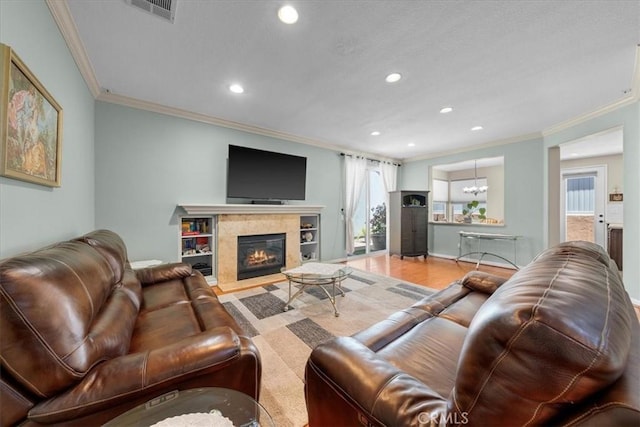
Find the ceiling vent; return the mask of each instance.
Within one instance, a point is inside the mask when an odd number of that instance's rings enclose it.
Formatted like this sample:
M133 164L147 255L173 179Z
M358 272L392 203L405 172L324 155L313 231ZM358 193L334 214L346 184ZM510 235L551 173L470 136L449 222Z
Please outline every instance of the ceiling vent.
M124 0L129 4L166 20L172 23L174 22L177 0Z

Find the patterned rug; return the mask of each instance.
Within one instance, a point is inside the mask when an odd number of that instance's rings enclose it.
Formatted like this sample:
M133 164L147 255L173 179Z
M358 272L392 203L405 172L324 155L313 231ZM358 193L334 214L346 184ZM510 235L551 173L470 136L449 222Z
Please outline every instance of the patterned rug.
M288 281L219 296L220 300L253 340L261 352L263 372L260 403L267 409L278 427L302 427L308 422L303 387L305 365L313 347L335 336L349 336L387 317L394 312L407 307L436 291L425 287L354 269L354 273L341 284L346 296L337 296L335 301L341 316L335 316L333 307L324 292L316 286L309 286L291 305L288 311L283 310L289 295ZM292 293L297 292L294 286Z

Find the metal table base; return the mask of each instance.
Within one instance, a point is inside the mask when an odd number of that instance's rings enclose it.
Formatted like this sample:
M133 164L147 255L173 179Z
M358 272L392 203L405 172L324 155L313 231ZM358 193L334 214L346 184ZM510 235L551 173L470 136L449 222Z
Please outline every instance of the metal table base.
M475 269L477 270L479 267L483 258L488 255L502 259L511 265L517 270L520 268L516 265L517 259L517 249L516 240L522 236L513 235L488 233L482 233L459 231L460 238L459 245L459 254L455 261L457 262L462 258L470 255L481 254L477 261ZM502 256L492 252L480 250L480 242L483 240L511 240L513 244L514 259L512 261ZM465 238L478 240L478 250L469 252L462 254L462 243Z
M308 263L299 267L282 272L287 278L289 282L289 298L284 307L284 312L292 308L291 303L309 286L319 286L327 296L334 309L334 313L337 318L340 314L336 304L336 290L342 297L346 296L341 286L341 282L347 278L351 272L349 268L343 265L334 264ZM292 288L296 284L301 286L292 296ZM326 288L330 286L331 292Z

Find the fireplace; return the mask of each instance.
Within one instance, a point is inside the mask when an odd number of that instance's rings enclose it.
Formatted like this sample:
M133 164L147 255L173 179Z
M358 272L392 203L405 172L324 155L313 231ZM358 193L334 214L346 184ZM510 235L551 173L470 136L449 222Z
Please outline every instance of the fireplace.
M279 273L285 265L286 255L286 233L280 233L278 234L268 234L260 235L238 236L237 249L237 280L241 280L271 274Z

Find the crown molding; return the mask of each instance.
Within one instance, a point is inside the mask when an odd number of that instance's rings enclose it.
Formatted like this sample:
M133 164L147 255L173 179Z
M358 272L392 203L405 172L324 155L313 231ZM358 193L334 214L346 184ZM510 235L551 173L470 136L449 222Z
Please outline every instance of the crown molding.
M103 91L98 81L68 6L67 0L45 0L59 29L68 46L81 74L93 96L97 100L182 118L279 139L313 146L334 151L345 151L345 147L340 146L323 141L301 136L232 121L124 96ZM490 142L465 148L434 153L422 156L393 160L400 162L411 162L478 150L491 147L524 141L551 135L636 102L640 101L640 45L636 45L636 58L630 94L621 99L598 109L550 127L539 132Z
M67 1L53 0L46 0L46 3L72 55L81 74L94 98L98 96L100 92L100 86L96 77L85 48L81 40L76 26L68 6Z
M522 142L528 141L539 138L542 138L542 133L537 132L529 134L522 135L505 139L497 140L464 148L457 149L438 152L416 157L408 158L401 160L405 163L416 161L426 160L451 155L463 153L499 146Z
M167 106L126 96L120 95L106 91L100 93L96 98L96 100L130 107L143 110L209 124L260 135L318 147L335 151L342 151L342 147L325 142L287 133L242 123L219 118L212 116Z
M636 45L636 56L634 68L634 72L632 76L631 89L630 93L626 96L610 104L604 106L596 110L568 120L564 122L560 123L542 131L542 135L545 137L568 129L577 125L601 116L621 108L635 103L640 100L640 45Z

